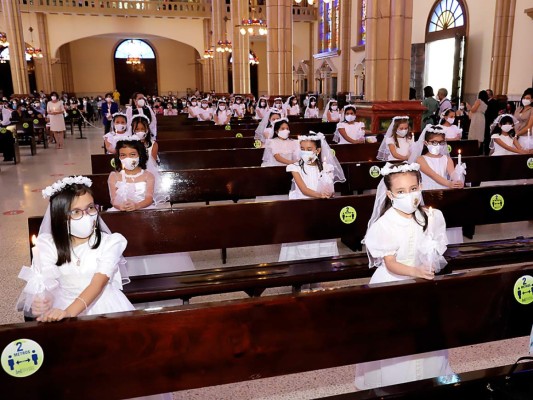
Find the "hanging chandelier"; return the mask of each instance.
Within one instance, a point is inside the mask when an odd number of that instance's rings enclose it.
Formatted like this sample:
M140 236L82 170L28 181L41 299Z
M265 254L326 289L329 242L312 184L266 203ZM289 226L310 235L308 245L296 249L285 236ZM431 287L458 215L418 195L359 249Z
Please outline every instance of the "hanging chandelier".
M266 21L261 19L257 19L253 18L254 19L243 19L241 23L240 30L241 35L246 35L247 33L251 35L255 35L257 29L257 34L262 36L267 34L267 26Z
M128 56L126 60L126 64L133 65L137 65L141 64L141 59L140 57L136 57L129 55Z
M42 50L39 48L35 48L31 46L30 46L26 48L26 54L35 59L38 58L43 58Z
M214 50L212 48L204 50L204 53L203 58L206 59L213 59L214 57Z
M0 46L7 47L9 46L9 42L7 40L7 34L4 32L0 32Z
M314 4L314 0L307 0L307 2L309 5L313 5ZM303 1L301 0L295 0L296 5L297 4L299 4ZM331 0L324 0L324 3L327 3Z
M217 43L216 51L221 53L226 52L232 52L232 43L226 39L224 40L219 40Z

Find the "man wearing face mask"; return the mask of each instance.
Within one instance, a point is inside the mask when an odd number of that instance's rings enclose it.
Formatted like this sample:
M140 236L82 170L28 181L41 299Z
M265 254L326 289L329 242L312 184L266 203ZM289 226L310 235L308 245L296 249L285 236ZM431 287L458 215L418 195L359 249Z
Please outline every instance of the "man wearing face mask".
M147 101L145 97L142 93L135 92L132 97L132 106L128 106L127 109L126 114L128 118L128 126L131 126L133 116L138 115L145 115L150 122L149 124L152 135L155 141L157 134L157 122L155 113L149 106Z
M102 116L102 122L104 126L105 135L110 131L112 115L119 111L119 107L117 103L113 101L113 97L112 93L106 93L105 100L102 104L101 108Z
M10 131L6 130L5 134L0 133L0 149L2 149L4 161L13 161L14 155L14 140L13 136ZM1 121L0 128L7 128L11 123L11 119L12 111L9 107L9 104L6 100L0 103L1 115Z
M16 110L11 113L11 123L16 123L20 122L24 119L30 118L30 116L27 111L25 106L23 103L19 103Z

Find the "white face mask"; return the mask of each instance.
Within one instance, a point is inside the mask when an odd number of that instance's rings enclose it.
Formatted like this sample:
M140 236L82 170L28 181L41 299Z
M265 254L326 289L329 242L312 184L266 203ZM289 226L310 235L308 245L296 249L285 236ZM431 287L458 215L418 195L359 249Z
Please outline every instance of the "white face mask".
M287 139L290 133L290 130L286 129L283 129L278 131L278 136L283 139Z
M522 103L524 107L529 106L531 104L531 100L527 99L522 99Z
M353 115L349 114L351 115L346 115L345 118L347 122L351 122L355 121L356 117L357 116Z
M310 151L300 150L300 157L304 162L305 163L309 164L313 162L317 159L317 155L312 151Z
M282 105L283 104L280 104L276 103L275 106L277 109L281 109Z
M54 101L58 100L57 99L57 96L51 96L51 100Z
M198 102L195 101L191 102L192 107L193 106L196 106L198 104L196 103Z
M226 109L226 106L219 106L219 109L223 111Z
M464 105L460 105L459 108L461 110L463 110L465 108Z
M201 106L202 108L206 109L208 106L208 104L202 103Z
M122 167L127 170L134 170L139 164L139 158L132 158L128 157L121 160Z
M394 208L407 214L411 214L415 212L419 205L421 201L422 196L420 191L412 192L395 196L391 199L393 208Z
M508 133L509 132L513 129L513 125L507 124L502 126L501 125L501 130L504 132Z
M331 106L331 108L334 112L335 111L338 109L338 106L334 105L335 106Z
M401 131L399 128L396 132L397 136L402 137L402 138L406 136L408 132L408 129L402 129Z
M107 98L106 99L107 102L111 102L112 100L113 99L109 97Z
M137 103L138 107L142 107L141 108L145 106L145 101L144 99L140 99L136 101L138 102Z
M115 132L122 132L126 130L126 125L122 124L116 124L115 127Z
M142 131L141 131L134 132L135 135L139 137L140 140L144 140L146 137L147 136L147 132Z
M94 229L96 223L97 215L91 216L84 213L83 217L78 220L69 220L70 226L69 230L71 236L74 236L78 238L84 239L89 237L93 233Z
M430 154L435 155L439 155L441 151L441 146L439 145L427 145L428 150Z
M455 122L455 118L446 118L446 120L449 124L453 124Z
M262 107L266 107L266 103L265 102L261 102L260 105Z

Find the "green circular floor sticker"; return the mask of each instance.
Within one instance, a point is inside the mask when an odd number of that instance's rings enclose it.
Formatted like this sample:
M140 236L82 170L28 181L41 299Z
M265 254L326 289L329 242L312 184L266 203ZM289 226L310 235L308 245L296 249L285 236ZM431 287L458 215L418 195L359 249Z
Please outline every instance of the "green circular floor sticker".
M29 124L27 123L23 123L23 125L22 125L24 129L25 129L29 128Z
M496 194L491 197L490 202L491 208L496 211L497 211L501 210L504 206L504 199L501 195L497 194Z
M260 148L262 144L260 140L258 139L254 141L254 148Z
M354 222L357 216L356 210L352 207L351 206L347 206L340 210L340 218L342 222L346 224L350 224Z
M243 136L243 134L242 133L238 133L234 136L237 138L242 138Z
M452 152L452 148L451 145L447 145L448 153L451 153Z
M225 130L229 130L227 131L231 130L231 126L230 125L226 125L225 128Z
M6 373L14 377L19 377L21 378L29 376L35 373L43 365L44 355L41 346L36 342L30 339L19 339L7 345L4 349L1 356L1 361L2 367Z
M0 131L0 133L5 134L7 131L7 129L5 128L1 128Z
M531 159L530 157L527 161L527 165L529 169L533 169L533 156Z
M514 295L516 300L521 304L525 305L529 304L533 302L533 290L532 292L533 284L533 277L529 275L524 276L519 278L516 282L514 286Z
M369 173L372 178L378 178L380 175L380 168L378 166L374 165L369 169Z
M39 122L39 120L38 119L34 119L33 122L33 124L38 124Z

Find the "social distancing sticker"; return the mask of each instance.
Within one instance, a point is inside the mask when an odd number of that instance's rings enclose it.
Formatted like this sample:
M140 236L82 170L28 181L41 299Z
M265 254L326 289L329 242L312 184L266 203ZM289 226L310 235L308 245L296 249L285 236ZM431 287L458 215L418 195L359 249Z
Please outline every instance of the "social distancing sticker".
M521 304L525 305L529 304L533 302L533 277L529 275L524 276L519 278L516 282L514 286L514 295L516 300Z
M491 197L490 202L491 208L496 211L497 211L501 210L504 206L504 199L501 195L497 194L496 194Z
M377 166L373 166L369 169L369 173L372 178L378 178L380 175L380 168Z
M227 131L231 130L231 126L230 125L226 125L225 128L225 130L229 130Z
M260 140L258 139L254 141L254 148L260 148L262 144Z
M243 134L242 133L238 133L234 136L237 138L242 138L243 136Z
M356 219L357 215L356 211L353 207L349 206L345 206L347 207L342 208L340 212L340 218L342 222L346 224L350 224L354 222Z
M533 156L532 158L528 158L527 162L527 166L529 169L533 169Z
M20 378L27 377L37 372L42 365L44 360L44 354L40 345L36 342L30 339L19 339L8 344L4 349L1 356L1 361L2 367L6 373L14 377L18 377Z
M447 145L448 153L452 154L450 153L452 153L452 149L451 145Z
M115 160L113 157L110 162L110 165L114 168L112 169L116 169L116 165Z
M24 129L30 128L29 127L29 123L25 122L26 123L22 123L24 124L22 125Z

